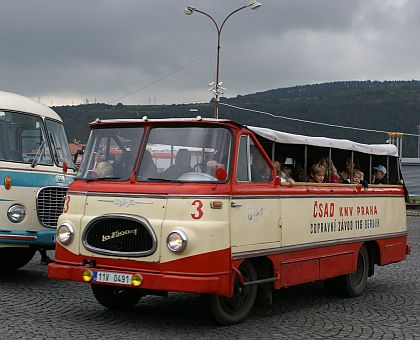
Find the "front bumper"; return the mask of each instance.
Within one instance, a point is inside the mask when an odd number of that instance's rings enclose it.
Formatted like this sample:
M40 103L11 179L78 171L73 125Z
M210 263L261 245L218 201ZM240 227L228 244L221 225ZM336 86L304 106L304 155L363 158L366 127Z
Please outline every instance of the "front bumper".
M48 249L55 249L55 243L56 229L50 230L28 231L0 231L0 244L6 244L11 246L16 245L23 246L21 245L35 246L42 247Z
M228 296L231 294L231 273L224 273L212 275L195 275L188 273L176 274L178 273L169 273L146 271L135 271L117 270L97 267L79 266L54 263L48 265L48 276L51 278L84 282L82 277L84 271L88 269L92 271L104 271L112 273L137 274L141 274L143 280L141 285L137 288L150 290L165 291L197 293L214 294ZM121 285L121 287L127 287L127 285ZM93 281L92 284L98 284Z

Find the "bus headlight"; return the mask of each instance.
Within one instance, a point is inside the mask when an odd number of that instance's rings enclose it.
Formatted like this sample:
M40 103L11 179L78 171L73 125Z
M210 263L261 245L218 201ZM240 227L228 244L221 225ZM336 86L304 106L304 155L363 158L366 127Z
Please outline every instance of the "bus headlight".
M25 209L22 205L18 204L15 204L10 207L7 212L8 219L13 223L18 223L22 221L23 221L24 218L26 213L25 214Z
M179 253L185 250L187 243L188 239L186 234L182 231L178 229L175 229L170 232L167 238L167 247L173 252Z
M74 228L72 224L67 222L62 223L57 229L57 240L61 243L66 245L72 242L74 235Z

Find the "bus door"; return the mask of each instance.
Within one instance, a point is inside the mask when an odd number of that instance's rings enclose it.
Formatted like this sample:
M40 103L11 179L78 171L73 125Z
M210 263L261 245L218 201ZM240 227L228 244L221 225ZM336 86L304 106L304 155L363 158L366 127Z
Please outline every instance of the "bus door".
M240 139L236 171L236 182L233 186L230 211L232 252L239 252L280 246L281 238L280 209L280 200L276 194L276 189L273 184L273 179L272 170L263 156L260 150L255 144L251 137L247 135L242 135Z

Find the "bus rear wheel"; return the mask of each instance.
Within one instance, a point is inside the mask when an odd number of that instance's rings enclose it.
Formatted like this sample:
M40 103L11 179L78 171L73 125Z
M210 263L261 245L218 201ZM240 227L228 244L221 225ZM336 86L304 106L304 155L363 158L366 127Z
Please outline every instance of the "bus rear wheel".
M249 314L254 306L257 295L258 287L257 285L242 286L237 276L234 283L234 292L233 296L229 297L214 295L204 295L203 297L206 308L216 322L222 325L228 325L237 323L245 319ZM257 280L257 273L254 266L251 262L244 262L239 268L245 282Z
M359 251L358 255L357 266L357 270L353 273L352 273L335 278L329 279L325 281L325 285L328 292L334 295L338 295L346 297L356 297L361 295L365 290L367 285L367 281L369 269L369 259L368 252L365 246L362 246Z
M0 248L0 261L1 265L0 266L2 269L7 271L19 269L28 263L33 257L36 251L34 248L24 248L12 247L10 248Z
M141 289L131 288L125 288L116 286L112 286L93 284L92 289L93 293L97 301L103 306L109 309L114 310L121 310L130 308L137 304L143 296L144 294Z

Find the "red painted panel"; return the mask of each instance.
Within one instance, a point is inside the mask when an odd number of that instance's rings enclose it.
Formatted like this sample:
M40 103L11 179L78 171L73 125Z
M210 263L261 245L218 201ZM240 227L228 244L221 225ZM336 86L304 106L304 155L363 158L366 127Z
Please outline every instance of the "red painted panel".
M319 280L319 259L312 259L310 260L305 260L293 262L282 264L281 269L281 273L280 278L282 287L286 287L303 283L308 282Z
M339 254L325 257L320 259L320 279L322 280L333 277L338 276L344 275L348 273L356 271L355 260L355 253L351 252L344 254Z
M167 274L200 275L206 275L225 274L231 272L231 249L229 248L217 251L187 257L165 263L153 262L147 262L128 260L113 259L102 255L99 257L77 255L70 252L57 243L56 248L56 255L55 262L64 264L81 265L85 262L90 261L94 261L97 267L103 268L129 270L139 270L151 272L161 272Z
M377 241L379 245L380 251L380 265L385 265L391 263L402 261L406 258L406 253L407 237L405 236L403 237L396 238L382 239Z
M160 273L150 273L139 270L126 271L118 269L120 270L114 270L116 272L130 274L140 273L143 278L143 282L139 288L145 289L169 291L200 293L215 294L227 296L231 295L231 279L229 274L209 276L168 275ZM86 269L95 270L105 270L102 268L91 268L53 263L48 265L48 276L51 278L84 282L82 278L83 273ZM111 272L112 270L106 270Z

